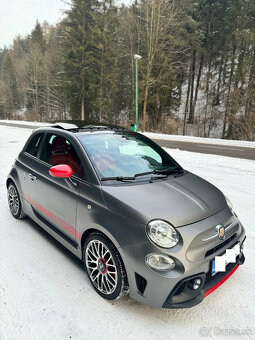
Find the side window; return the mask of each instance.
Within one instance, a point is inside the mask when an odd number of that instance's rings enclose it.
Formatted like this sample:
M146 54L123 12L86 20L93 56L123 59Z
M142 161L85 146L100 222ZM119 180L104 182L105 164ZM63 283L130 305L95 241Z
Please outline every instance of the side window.
M69 141L64 137L53 134L48 134L40 157L43 161L53 166L63 164L69 165L72 169L74 174L82 178L84 178L85 173L83 168L79 157L77 153Z
M25 150L25 152L26 152L36 157L38 150L42 140L43 135L41 132L40 134L36 134L29 142Z

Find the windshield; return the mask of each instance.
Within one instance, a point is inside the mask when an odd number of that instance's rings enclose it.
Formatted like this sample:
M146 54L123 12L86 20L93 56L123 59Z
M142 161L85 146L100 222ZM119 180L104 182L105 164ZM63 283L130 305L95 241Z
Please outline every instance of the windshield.
M159 171L169 170L182 170L179 164L165 151L151 140L142 135L130 132L117 132L113 133L107 133L84 135L80 135L79 138L89 156L100 179L112 177L132 177L138 174L149 172L151 173Z

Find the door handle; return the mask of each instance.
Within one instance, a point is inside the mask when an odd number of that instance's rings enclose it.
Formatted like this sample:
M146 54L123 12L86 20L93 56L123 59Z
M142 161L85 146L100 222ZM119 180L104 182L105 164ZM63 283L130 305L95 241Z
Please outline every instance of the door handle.
M37 179L36 176L35 176L30 173L29 172L28 176L32 181L33 179L33 181Z

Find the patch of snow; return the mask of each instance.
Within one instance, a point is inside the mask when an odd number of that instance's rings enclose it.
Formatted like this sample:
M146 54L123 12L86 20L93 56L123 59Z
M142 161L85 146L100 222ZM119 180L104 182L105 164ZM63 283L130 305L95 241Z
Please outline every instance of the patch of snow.
M18 124L22 126L29 125L34 125L35 127L37 126L39 127L53 125L49 123L48 123L33 121L29 122L31 121L14 120L0 120L0 124L1 122L3 123L7 123L11 125L12 124Z
M236 140L226 140L224 139L206 138L189 136L175 135L162 134L158 133L145 132L144 134L148 137L152 139L179 141L187 142L191 143L212 144L231 146L247 147L251 148L255 148L255 142L242 141Z

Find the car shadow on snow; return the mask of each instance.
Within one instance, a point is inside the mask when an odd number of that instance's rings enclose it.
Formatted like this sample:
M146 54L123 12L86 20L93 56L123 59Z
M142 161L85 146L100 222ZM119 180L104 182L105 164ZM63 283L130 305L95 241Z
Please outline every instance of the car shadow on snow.
M34 230L36 232L46 239L50 244L52 246L56 249L58 250L70 260L73 262L76 267L77 268L83 271L84 271L83 262L76 256L59 242L39 225L29 217L26 217L26 221Z

